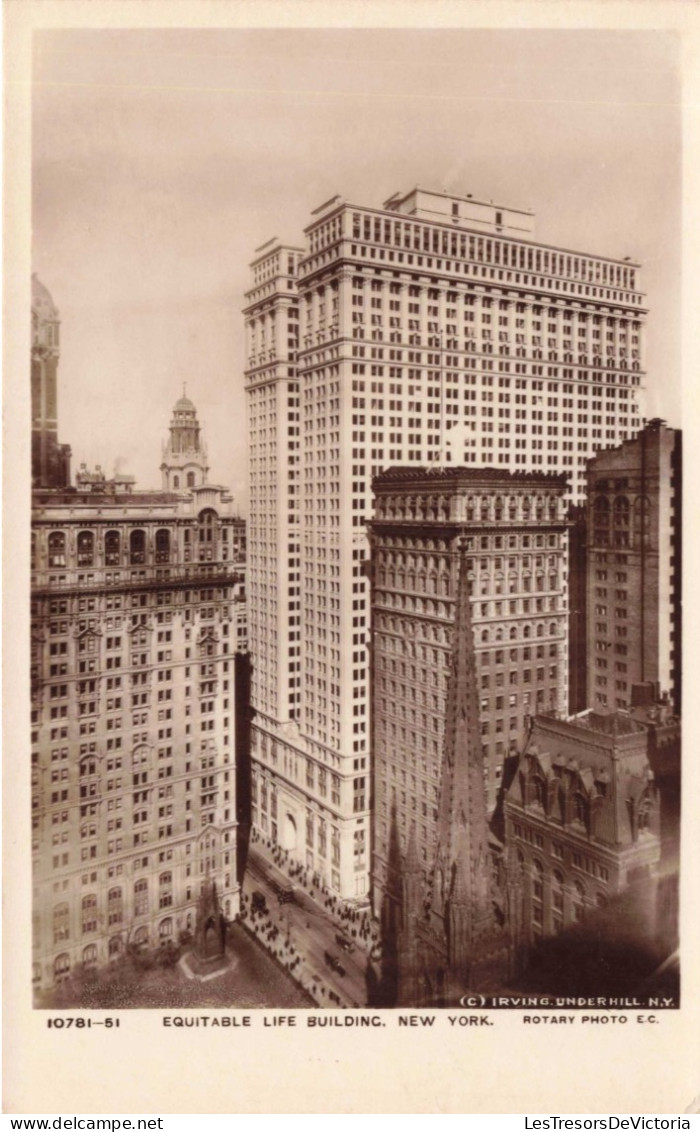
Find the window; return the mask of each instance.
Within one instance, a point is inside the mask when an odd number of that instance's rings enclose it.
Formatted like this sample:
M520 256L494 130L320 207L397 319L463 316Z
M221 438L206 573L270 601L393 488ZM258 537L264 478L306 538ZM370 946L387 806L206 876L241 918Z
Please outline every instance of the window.
M137 529L131 532L129 545L130 553L130 565L146 564L146 538L145 531Z
M134 915L142 915L148 913L148 883L146 879L141 879L134 884Z
M90 894L82 898L81 907L81 912L82 930L83 934L88 934L97 931L97 896L94 894Z
M87 531L82 531L78 533L77 542L77 550L78 566L92 566L94 563L94 533Z
M49 566L53 567L66 566L65 552L66 540L64 532L54 531L49 534L48 545Z
M110 566L120 565L120 536L119 532L114 530L106 532L104 541L105 565Z
M53 911L53 938L54 944L69 939L69 907L67 903L63 903L56 906Z
M155 541L155 559L156 563L166 563L170 561L170 532L166 529L161 529L156 532Z
M56 982L61 982L68 978L70 974L70 960L69 955L64 953L56 957L54 964L54 978Z
M119 886L108 891L108 923L110 926L121 923L123 919L123 905L122 890Z
M199 561L213 561L216 557L217 516L215 511L211 509L206 509L200 513L198 521Z

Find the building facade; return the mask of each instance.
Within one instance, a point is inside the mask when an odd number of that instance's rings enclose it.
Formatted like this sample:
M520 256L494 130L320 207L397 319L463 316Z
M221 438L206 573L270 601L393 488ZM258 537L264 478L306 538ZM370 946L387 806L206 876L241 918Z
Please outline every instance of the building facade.
M651 683L655 697L667 696L676 715L680 715L681 677L681 433L656 420L622 445L599 454L588 463L587 549L587 661L589 705L597 710L627 709L633 706L632 686Z
M240 905L236 860L235 663L244 597L241 520L236 516L232 497L221 488L205 484L180 492L135 491L130 476L111 481L82 468L77 486L33 492L31 606L31 751L33 886L33 975L36 988L47 988L81 970L99 967L133 947L144 948L177 941L182 931L192 931L203 879L215 880L226 917L234 918Z
M626 714L589 711L568 720L539 716L535 720L505 801L506 841L511 864L517 871L522 902L522 940L529 945L583 922L588 915L601 910L632 883L655 878L661 854L659 830L659 799L648 755L648 727Z
M417 857L427 875L435 856L450 673L452 669L461 559L470 588L470 619L478 700L477 721L486 811L493 812L502 786L505 762L522 748L531 715L544 710L566 712L568 691L565 476L456 467L425 469L401 468L388 470L374 480L375 516L370 525L372 597L372 727L374 826L372 877L373 904L377 915L393 885L389 875L392 837L405 853L409 831L414 826Z
M369 765L368 586L363 565L367 555L364 521L371 514L371 479L389 465L443 462L570 475L572 499L580 497L585 459L605 444L615 444L639 427L645 310L634 264L536 244L531 214L470 199L417 190L373 210L334 198L313 212L303 249L272 242L258 250L246 303L247 353L246 382L250 414L251 524L250 618L253 671L253 771L261 791L253 821L343 895L363 897L369 889Z

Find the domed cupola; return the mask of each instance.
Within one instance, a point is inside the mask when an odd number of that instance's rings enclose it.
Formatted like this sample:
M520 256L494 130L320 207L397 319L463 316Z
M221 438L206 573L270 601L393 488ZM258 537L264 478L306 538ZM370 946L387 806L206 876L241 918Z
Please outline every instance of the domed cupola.
M183 386L183 394L175 404L169 428L170 434L169 439L164 446L161 466L163 491L184 491L200 486L207 481L208 469L206 447L200 435L201 431L195 406L186 395L186 390Z

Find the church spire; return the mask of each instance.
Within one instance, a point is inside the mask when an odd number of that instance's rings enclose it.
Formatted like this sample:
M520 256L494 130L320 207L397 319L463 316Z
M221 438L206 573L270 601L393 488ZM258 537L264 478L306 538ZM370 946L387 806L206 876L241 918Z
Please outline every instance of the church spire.
M468 949L469 942L493 925L488 837L477 683L467 559L460 550L451 670L448 690L438 823L435 896L435 912L442 917L450 943L450 951L455 961Z

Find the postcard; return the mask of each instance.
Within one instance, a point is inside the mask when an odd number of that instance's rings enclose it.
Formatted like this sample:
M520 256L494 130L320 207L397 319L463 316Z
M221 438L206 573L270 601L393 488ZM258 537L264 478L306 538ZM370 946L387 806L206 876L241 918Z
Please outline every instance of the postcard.
M697 1111L699 1018L694 681L693 557L695 221L697 9L677 4L402 4L71 3L6 5L5 518L5 1110L10 1113L527 1112L686 1114Z

